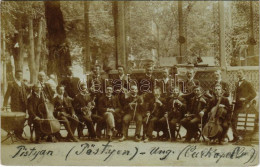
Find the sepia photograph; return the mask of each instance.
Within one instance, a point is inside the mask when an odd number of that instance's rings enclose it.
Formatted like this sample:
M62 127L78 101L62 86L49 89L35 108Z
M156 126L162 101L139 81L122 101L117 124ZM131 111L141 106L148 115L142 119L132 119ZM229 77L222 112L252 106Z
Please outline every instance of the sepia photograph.
M4 1L0 2L1 8L1 96L0 100L1 128L1 165L14 166L226 166L259 166L259 15L259 1L101 1L97 0L67 1Z

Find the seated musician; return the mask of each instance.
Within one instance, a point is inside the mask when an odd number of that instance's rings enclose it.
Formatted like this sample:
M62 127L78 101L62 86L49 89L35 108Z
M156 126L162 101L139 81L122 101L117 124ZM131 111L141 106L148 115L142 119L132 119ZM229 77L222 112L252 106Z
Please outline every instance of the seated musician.
M97 125L97 133L99 138L100 136L101 130L103 126L104 122L105 123L107 131L108 139L110 141L112 141L112 136L115 135L116 135L117 131L115 127L115 119L116 121L118 114L119 116L121 112L122 113L121 107L118 99L117 96L112 95L113 91L113 90L112 86L107 86L105 96L101 97L99 101L98 111L98 115L102 117L103 119L103 123L99 122Z
M229 101L228 98L223 95L223 92L222 87L220 84L216 84L215 86L215 90L214 92L215 96L214 96L210 99L207 112L205 114L206 116L210 117L211 113L211 110L217 105L219 100L221 100L218 107L218 111L220 115L219 114L220 119L219 120L220 124L223 129L222 133L219 135L213 138L214 140L214 138L218 139L219 143L221 144L222 140L223 142L225 138L226 137L229 126L231 119L232 109ZM220 108L224 109L223 113L220 113ZM207 118L209 119L211 118Z
M95 141L98 141L94 127L93 118L94 120L98 117L96 115L92 114L92 109L93 109L95 104L94 99L90 95L90 94L87 89L87 85L83 83L80 86L80 93L76 95L73 102L73 106L75 110L75 112L80 121L85 123L88 129L90 138ZM79 138L84 135L83 134L84 125L80 124L78 126L78 136Z
M122 138L119 139L119 141L123 141L126 140L127 134L128 129L130 121L135 120L136 122L135 141L139 141L141 140L140 135L142 123L143 115L143 100L141 96L138 96L138 90L137 86L133 85L132 85L130 89L130 95L126 100L126 104L124 109L125 113L124 117L123 118L123 134Z
M29 122L33 123L35 132L35 143L39 143L41 138L43 134L41 132L39 123L40 119L41 121L42 115L38 110L39 104L43 103L43 99L41 97L42 86L39 84L35 84L32 89L32 94L28 99L28 110L29 118L28 122Z
M184 117L180 122L183 127L186 128L187 132L185 141L189 141L193 138L197 139L197 134L199 126L198 126L201 121L202 118L206 109L207 103L201 92L201 87L197 86L195 86L193 90L194 95L195 96L191 98L190 106L189 104L187 108L187 113Z
M54 106L55 108L54 115L65 127L68 133L67 138L68 141L73 141L78 142L79 140L74 137L74 133L78 125L79 121L72 106L70 97L64 96L65 90L63 86L62 85L58 85L60 86L57 86L57 95L54 99Z
M144 104L146 104L145 110L146 112L146 114L143 119L144 142L149 142L152 138L152 133L154 130L155 126L157 123L160 117L160 114L162 110L164 99L160 97L161 92L160 88L156 88L154 91L154 96L148 100L149 99L144 100Z
M183 117L186 110L186 101L180 96L180 92L179 88L175 87L177 88L173 88L172 93L166 100L167 103L166 103L164 107L164 111L166 111L159 121L159 123L162 127L163 132L166 139L170 139L168 138L171 137L171 140L174 141L176 140L175 132L176 128L176 123L180 122L180 121ZM168 130L167 120L165 119L168 119L169 128ZM169 136L169 133L171 133L171 136Z
M117 70L119 74L112 78L114 91L114 96L115 94L118 98L121 106L124 106L125 98L127 93L128 83L128 75L126 75L124 70L125 70L123 66L118 66ZM122 123L123 115L118 115L120 118L116 120L116 128L118 131L118 136L121 136L122 134Z

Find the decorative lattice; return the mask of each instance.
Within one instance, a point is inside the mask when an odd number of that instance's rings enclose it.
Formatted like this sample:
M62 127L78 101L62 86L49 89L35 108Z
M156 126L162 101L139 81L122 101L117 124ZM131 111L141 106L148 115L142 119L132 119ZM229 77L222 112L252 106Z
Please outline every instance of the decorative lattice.
M259 55L259 2L257 1L253 1L252 4L253 9L254 13L253 18L253 24L254 28L253 26L254 36L256 41L256 45L254 47L255 55Z
M215 41L214 39L214 50L213 54L214 52L215 61L215 65L218 66L220 65L220 48L219 44L220 36L220 32L219 15L219 3L213 3L213 9L214 25L214 29L213 33Z
M226 65L229 66L230 66L231 62L232 54L233 47L232 49L232 37L231 39L232 29L232 1L230 2L224 2L227 6L224 11L224 16L225 32L225 51Z

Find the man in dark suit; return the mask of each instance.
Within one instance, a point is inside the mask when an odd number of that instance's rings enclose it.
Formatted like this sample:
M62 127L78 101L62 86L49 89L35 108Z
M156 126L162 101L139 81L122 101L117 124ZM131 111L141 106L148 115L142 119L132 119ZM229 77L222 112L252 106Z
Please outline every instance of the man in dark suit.
M145 99L149 101L144 101L145 106L145 110L146 114L142 117L144 117L143 120L144 142L149 142L152 138L152 134L155 129L155 125L156 126L159 119L162 114L161 114L163 107L164 99L160 97L161 93L161 92L160 88L156 88L154 91L154 96L148 99ZM158 126L157 128L159 128Z
M128 129L130 121L135 120L136 124L135 139L135 141L139 141L141 140L140 135L142 123L144 112L143 101L144 101L142 97L138 95L138 90L137 86L133 85L130 88L130 95L126 100L124 108L125 114L123 118L123 128L122 133L123 131L123 137L119 139L119 141L123 141L126 140L127 134Z
M169 96L165 102L166 102L164 106L164 115L160 118L159 123L162 127L163 132L166 139L169 139L169 133L166 120L167 118L168 120L171 136L171 140L174 141L176 140L175 133L176 127L176 123L180 122L180 121L183 117L186 111L186 101L180 96L180 92L179 88L174 88L172 92L172 95Z
M94 127L94 123L93 120L95 120L95 122L99 122L101 118L96 115L93 112L92 114L92 109L93 109L95 105L94 98L91 97L90 94L87 89L87 85L83 83L80 86L80 93L76 95L73 101L73 106L75 110L75 112L80 121L85 123L88 129L90 138L95 141L98 141ZM84 125L80 124L78 126L78 136L79 138L84 135L83 134Z
M228 83L222 80L221 73L221 72L222 71L218 70L214 72L215 78L215 80L211 87L211 89L209 91L210 95L212 96L210 97L215 96L215 86L220 84L222 88L223 92L223 96L228 97L230 96L230 92Z
M116 135L117 131L115 127L115 121L118 119L120 119L122 112L121 107L117 96L112 96L113 90L112 86L108 85L106 89L106 95L102 97L99 99L98 114L100 116L103 118L103 122L106 126L108 138L109 141L112 141L112 136L115 135ZM99 135L97 136L99 136L103 125L102 124L102 123L98 123L97 126L97 132Z
M40 138L44 135L41 132L40 128L40 124L39 124L42 117L42 113L39 110L39 105L43 103L43 99L41 97L42 86L39 84L35 84L32 89L32 94L28 99L28 111L29 117L28 124L33 124L35 132L35 143L39 143L40 142Z
M66 76L65 77L61 82L60 84L64 86L65 88L66 96L67 94L70 98L74 99L75 97L79 92L78 85L80 81L81 80L77 77L74 77L73 75L72 68L69 68L68 75Z
M72 141L77 142L80 141L74 137L74 133L77 127L79 122L78 118L75 113L75 112L71 103L71 99L69 97L65 96L64 97L65 92L65 88L61 85L57 86L57 95L54 99L54 109L55 107L54 116L62 123L63 123L68 133L67 138L68 141Z
M170 77L168 69L163 69L162 72L162 78L157 80L158 79L155 79L155 83L156 87L159 87L161 91L161 95L159 95L163 98L167 98L171 93L171 92L174 82L173 78L171 78L171 75Z
M149 94L153 93L153 91L155 87L155 77L153 75L153 66L149 65L150 66L147 66L145 70L145 74L140 76L139 81L138 79L139 84L139 88L140 92L138 93L142 94L147 93L151 93Z
M230 142L237 142L239 139L237 129L237 124L238 116L239 112L242 112L247 104L253 99L256 97L256 93L251 83L246 80L245 81L245 76L244 69L243 71L242 69L238 71L238 77L239 81L236 83L235 96L235 105L234 110L232 116L231 123L233 135L233 140Z
M186 128L187 132L185 141L189 141L193 138L197 139L198 126L203 116L205 111L206 111L207 103L201 92L201 88L199 86L195 86L193 92L194 90L194 97L191 98L191 100L190 104L187 108L187 114L185 114L185 116L180 122L183 127Z
M231 118L232 110L232 108L229 101L227 97L224 96L224 92L226 92L222 90L222 88L221 84L217 84L215 85L214 96L209 100L209 104L205 113L205 114L208 118L209 121L211 114L211 110L217 105L219 100L220 100L218 108L218 110L219 112L221 108L223 112L223 113L219 115L219 121L221 126L223 130L222 133L212 139L218 139L219 144L221 144L224 140L227 134Z
M10 82L8 85L8 87L4 97L3 108L7 107L8 101L10 97L11 100L11 104L10 102L12 112L22 112L26 113L27 105L27 96L30 90L30 86L29 88L23 81L23 74L21 70L17 70L19 71L16 71L14 81ZM22 137L23 129L25 127L20 127L20 129L19 130L15 130L15 134L18 139L24 140L26 139Z

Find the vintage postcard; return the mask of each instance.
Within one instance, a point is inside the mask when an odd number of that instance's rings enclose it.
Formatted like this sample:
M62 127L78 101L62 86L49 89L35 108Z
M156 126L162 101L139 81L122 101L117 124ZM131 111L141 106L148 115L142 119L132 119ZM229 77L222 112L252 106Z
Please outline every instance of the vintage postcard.
M259 162L259 1L1 1L1 161L1 165L16 166L257 166Z

